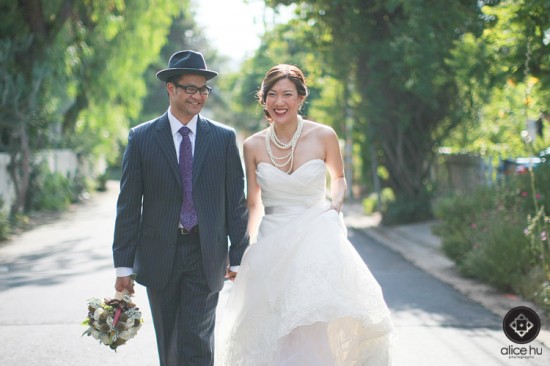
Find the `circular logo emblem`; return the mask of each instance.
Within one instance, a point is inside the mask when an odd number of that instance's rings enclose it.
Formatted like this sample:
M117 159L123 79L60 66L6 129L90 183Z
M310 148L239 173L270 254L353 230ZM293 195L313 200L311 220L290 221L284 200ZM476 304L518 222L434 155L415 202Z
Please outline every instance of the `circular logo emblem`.
M541 326L541 322L536 312L529 308L524 306L512 308L503 319L503 330L508 339L509 339L513 342L520 344L525 344L534 340L539 334Z

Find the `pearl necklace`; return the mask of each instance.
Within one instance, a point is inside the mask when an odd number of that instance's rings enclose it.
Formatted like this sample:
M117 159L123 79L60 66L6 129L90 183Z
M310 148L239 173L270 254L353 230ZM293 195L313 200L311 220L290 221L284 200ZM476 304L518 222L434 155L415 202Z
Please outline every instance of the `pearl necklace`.
M298 140L302 132L303 126L303 121L302 117L298 114L298 123L297 128L291 140L287 143L282 143L276 134L273 123L269 126L266 132L265 139L266 149L272 163L275 167L280 168L289 165L288 169L285 173L290 173L293 167L294 153L295 148ZM283 156L278 157L274 155L271 147L271 143L277 147L282 150L286 150L290 149L289 153ZM281 161L283 162L279 163L276 161Z

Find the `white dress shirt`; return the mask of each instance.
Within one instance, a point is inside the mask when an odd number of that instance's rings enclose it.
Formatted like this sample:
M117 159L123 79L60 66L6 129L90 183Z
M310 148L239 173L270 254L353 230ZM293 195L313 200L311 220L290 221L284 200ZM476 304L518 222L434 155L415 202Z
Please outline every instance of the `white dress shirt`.
M179 162L179 150L182 139L182 135L179 133L179 129L182 127L182 123L173 116L170 110L167 112L173 137L175 150L176 150L177 161ZM190 130L189 137L191 142L192 152L194 156L194 152L196 137L197 125L198 115L195 115L186 125Z

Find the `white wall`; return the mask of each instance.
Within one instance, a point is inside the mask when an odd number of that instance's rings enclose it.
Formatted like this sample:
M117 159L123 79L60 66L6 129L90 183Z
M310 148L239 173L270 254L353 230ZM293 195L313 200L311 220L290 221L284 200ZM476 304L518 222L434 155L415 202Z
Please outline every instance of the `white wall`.
M58 172L66 176L74 177L78 171L87 176L96 176L104 172L106 168L105 160L101 160L94 165L85 159L79 159L76 153L67 149L59 150L46 150L38 152L34 157L38 162L42 161L46 161L51 172ZM0 208L3 212L8 212L15 198L15 188L8 171L9 158L9 154L5 153L0 153L0 195L4 203L3 207Z
M8 212L11 205L15 198L15 191L13 183L10 178L8 171L9 158L9 154L5 153L0 153L0 196L2 199L4 205L0 209L3 211Z

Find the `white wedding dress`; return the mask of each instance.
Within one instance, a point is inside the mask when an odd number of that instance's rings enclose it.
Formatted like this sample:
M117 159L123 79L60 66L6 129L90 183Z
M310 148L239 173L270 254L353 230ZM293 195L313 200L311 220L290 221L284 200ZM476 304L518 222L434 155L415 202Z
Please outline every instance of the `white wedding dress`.
M216 365L233 366L268 366L389 365L392 327L389 311L385 303L380 286L347 238L347 232L340 215L335 210L328 210L329 204L326 200L326 169L324 161L316 159L307 162L290 175L267 163L260 163L257 168L257 180L262 192L262 201L267 211L262 220L256 243L251 245L244 255L238 275L233 285L217 331L216 350Z

